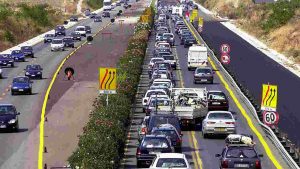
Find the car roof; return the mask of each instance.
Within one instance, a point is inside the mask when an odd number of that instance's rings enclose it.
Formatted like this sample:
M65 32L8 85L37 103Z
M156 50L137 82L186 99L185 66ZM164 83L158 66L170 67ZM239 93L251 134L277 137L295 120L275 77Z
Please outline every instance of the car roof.
M148 134L150 135L145 135L145 137L149 137L162 138L166 138L166 136L164 135L158 135Z
M185 154L177 153L160 153L155 155L157 155L157 158L185 158Z
M13 104L5 103L1 103L0 106L15 106Z
M209 111L208 114L217 113L227 113L232 115L233 114L229 111Z
M223 91L211 90L207 92L221 93L225 93Z

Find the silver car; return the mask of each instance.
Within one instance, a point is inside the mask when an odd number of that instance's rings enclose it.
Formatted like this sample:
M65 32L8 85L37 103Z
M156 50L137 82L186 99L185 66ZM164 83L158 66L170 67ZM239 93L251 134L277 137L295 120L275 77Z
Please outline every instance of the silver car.
M214 73L213 70L209 67L200 67L196 68L196 69L194 73L194 81L195 85L197 83L208 83L206 82L213 84L214 76L213 77Z
M236 132L236 123L234 118L231 112L227 111L209 111L202 123L202 134L204 138L206 138L208 134L214 135L219 134L235 134Z

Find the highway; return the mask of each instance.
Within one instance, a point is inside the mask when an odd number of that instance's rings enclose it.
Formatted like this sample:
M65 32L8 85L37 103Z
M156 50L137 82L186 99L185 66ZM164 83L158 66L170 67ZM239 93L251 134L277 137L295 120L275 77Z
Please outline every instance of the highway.
M176 44L173 48L173 53L177 56L179 63L179 69L176 71L177 87L183 87L194 88L205 87L209 90L220 90L226 93L229 98L230 107L229 111L233 113L237 119L237 133L252 134L256 143L256 149L259 154L263 154L262 163L262 168L274 169L275 167L274 163L278 166L277 161L281 166L283 168L289 168L276 148L267 138L257 122L251 114L250 106L242 98L238 89L234 88L229 79L224 74L218 63L211 56L210 59L217 71L215 75L214 84L193 84L193 71L188 71L187 66L187 58L186 56L188 49L179 44L179 39L176 34ZM201 132L201 124L198 124L195 131L183 131L183 137L182 152L185 154L194 168L207 169L215 169L219 167L218 158L216 158L214 154L221 153L225 145L224 137L220 137L204 139ZM136 130L144 116L141 109L141 102L142 94L144 94L147 89L148 80L147 71L147 64L152 56L152 52L154 48L155 38L153 33L148 44L147 57L145 60L143 74L142 74L138 91L135 109L132 120L132 124L129 131L127 145L125 149L125 157L123 161L123 168L136 168L136 158L135 156L137 144L137 134ZM250 128L249 123L245 117L245 115L250 118L254 128L258 131L263 138L262 138L268 146L272 153L272 155L266 153L266 149L259 140L254 131ZM234 93L234 97L237 98L239 106L246 112L244 115L241 111L241 108L238 108L236 103L235 103L225 87L224 86L224 82L230 90ZM224 80L221 82L220 77ZM272 157L273 163L271 160ZM172 29L173 33L174 29Z
M9 168L6 166L13 166L20 169L26 161L26 156L31 155L37 160L37 152L29 153L28 152L38 148L38 144L29 146L26 142L29 138L31 131L37 128L40 120L41 111L41 107L43 103L45 92L52 78L52 76L58 65L62 60L79 46L84 43L85 39L84 37L81 42L77 42L74 49L70 48L63 52L50 52L50 44L45 44L42 42L34 46L33 47L35 54L35 58L27 58L26 63L16 63L14 68L3 68L4 79L0 79L0 103L11 103L15 105L17 109L21 114L19 117L20 132L16 133L10 133L2 132L0 135L0 143L1 141L0 149L1 153L0 158L0 164L1 168L5 169ZM9 91L12 80L15 76L24 76L24 69L27 64L34 64L40 64L43 68L43 75L44 79L40 80L34 80L33 87L33 95L23 95L11 96ZM92 29L92 35L110 23L110 19L103 18L103 22L94 23L92 19L85 19L78 22L78 24L67 30L67 36L74 30L77 25L89 25ZM111 13L111 17L115 17L116 14L120 9L124 11L124 7L116 7ZM39 140L39 137L31 139Z
M230 45L231 49L230 55L231 57L231 61L229 66L227 66L229 70L235 74L239 82L248 89L258 103L261 104L262 84L269 84L278 85L278 103L277 110L280 115L279 128L286 133L287 133L289 138L295 143L299 145L300 134L295 127L300 123L300 117L298 105L298 100L300 93L300 78L273 60L244 40L239 36L227 28L211 16L199 10L199 15L204 17L204 26L201 35L208 45L210 46L217 56L220 56L220 48L221 44L226 43Z

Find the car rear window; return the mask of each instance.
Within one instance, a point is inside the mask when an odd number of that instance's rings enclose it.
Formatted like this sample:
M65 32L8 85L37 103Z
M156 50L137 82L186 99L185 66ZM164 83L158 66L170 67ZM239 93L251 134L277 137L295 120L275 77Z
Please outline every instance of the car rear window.
M203 73L208 74L206 73L211 73L211 70L209 69L200 69L202 68L196 70L198 71L195 72L199 73Z
M14 54L16 54L23 53L19 50L15 50L11 52Z
M173 55L165 55L162 57L166 60L175 60Z
M257 155L255 151L253 150L255 149L243 148L235 148L233 149L229 149L227 152L226 157L231 158L257 158Z
M151 107L155 107L157 103L157 106L170 106L171 104L172 103L168 100L164 99L158 99L154 98L153 100L152 98L150 105Z
M187 167L187 165L184 159L180 158L159 158L157 163L156 167L171 168L183 168Z
M28 83L28 78L23 77L25 78L21 77L20 77L18 78L13 79L13 82L16 83Z
M145 137L144 141L143 139L142 147L145 148L168 148L169 146L167 139L162 137L158 138L152 137Z
M146 97L150 97L152 95L156 95L154 94L160 95L164 95L165 93L161 91L150 91L152 92L148 92Z
M157 135L163 135L167 136L171 138L178 138L178 136L175 130L156 130L152 132L152 134Z
M208 96L209 99L220 100L225 100L226 98L225 94L221 93L209 93Z
M175 127L179 125L179 121L177 117L175 116L153 116L151 119L149 124L153 127L158 127L162 124L171 124Z
M228 113L210 113L208 117L208 119L232 119L232 115Z

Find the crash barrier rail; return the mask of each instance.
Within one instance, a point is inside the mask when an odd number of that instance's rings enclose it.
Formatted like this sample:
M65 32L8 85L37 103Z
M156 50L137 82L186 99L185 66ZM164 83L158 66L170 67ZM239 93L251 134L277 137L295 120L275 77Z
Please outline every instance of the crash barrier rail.
M247 107L251 109L252 116L253 115L258 122L263 128L267 135L267 136L273 143L281 153L281 154L291 169L299 169L300 167L299 168L300 158L299 160L300 153L299 148L296 148L294 144L292 144L290 140L287 139L286 135L282 134L280 134L278 128L274 126L273 130L268 126L262 123L258 115L259 114L261 114L260 110L257 110L258 107L255 108L252 102L249 101L248 96L249 98L249 93L247 92L248 97L243 93L245 92L246 94L246 90L244 87L241 91L242 86L241 85L237 85L237 82L232 78L230 74L223 66L214 53L209 47L200 35L199 32L193 27L195 26L190 23L188 23L193 30L193 31L198 33L195 35L197 35L201 41L201 43L205 45L208 49L209 53L217 64L223 71L226 76L230 81L231 85L232 85L237 89L238 89L237 93L241 95L243 100L249 106ZM274 130L277 134L276 134L272 131ZM298 160L298 162L295 161Z

